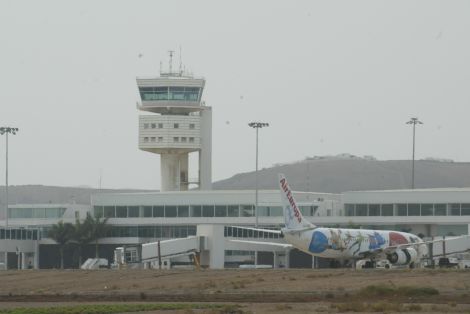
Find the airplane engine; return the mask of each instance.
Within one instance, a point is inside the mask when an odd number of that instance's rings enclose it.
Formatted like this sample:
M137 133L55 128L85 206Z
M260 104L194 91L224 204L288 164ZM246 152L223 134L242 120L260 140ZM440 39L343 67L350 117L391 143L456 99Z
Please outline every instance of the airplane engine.
M413 248L406 248L404 249L399 249L392 253L387 255L387 258L389 262L395 265L407 265L416 262L418 259L418 255L417 251Z

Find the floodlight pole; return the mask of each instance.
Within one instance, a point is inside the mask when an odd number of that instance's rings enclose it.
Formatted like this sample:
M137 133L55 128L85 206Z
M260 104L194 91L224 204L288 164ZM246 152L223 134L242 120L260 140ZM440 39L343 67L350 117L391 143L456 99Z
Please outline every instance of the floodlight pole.
M414 189L414 175L415 151L415 130L416 124L423 124L422 122L417 119L419 118L413 117L415 118L411 118L410 121L406 122L406 124L413 124L413 143L412 162L412 183L411 188Z
M255 179L255 227L258 228L258 154L258 139L259 129L264 127L268 127L269 125L268 123L258 122L250 122L248 125L251 127L256 129L256 158ZM258 264L258 260L257 251L255 251L255 266L259 265Z
M5 202L6 200L5 211L5 226L8 227L8 218L9 214L8 203L8 134L16 135L16 132L18 132L18 128L6 127L0 127L0 135L4 135L5 133L6 139L6 172L5 170L6 175L5 194L6 192Z
M8 203L9 205L8 196L8 132L4 135L6 135L6 171L5 169L6 176L6 182L5 186L6 194L6 199L5 216L5 226L8 227L8 220L9 212Z

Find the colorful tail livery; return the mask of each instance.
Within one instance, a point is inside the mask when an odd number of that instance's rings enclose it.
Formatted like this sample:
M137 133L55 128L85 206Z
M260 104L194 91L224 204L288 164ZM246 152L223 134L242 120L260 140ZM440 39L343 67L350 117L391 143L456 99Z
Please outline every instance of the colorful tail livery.
M300 210L295 201L292 191L289 186L283 174L279 174L279 184L280 188L283 207L284 218L285 224L285 228L290 229L298 229L313 228L316 226L305 220L300 211Z

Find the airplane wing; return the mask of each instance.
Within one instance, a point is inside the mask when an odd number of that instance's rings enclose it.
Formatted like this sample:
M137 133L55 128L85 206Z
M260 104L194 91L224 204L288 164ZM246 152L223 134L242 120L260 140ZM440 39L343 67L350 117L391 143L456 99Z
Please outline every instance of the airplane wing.
M234 228L250 230L262 232L277 234L281 234L281 231L279 230L266 229L256 228L249 227L235 226L231 226Z
M268 245L280 248L284 248L285 249L294 247L290 244L279 243L271 242L256 241L242 240L230 240L230 242L233 242L251 244L256 246L259 245Z

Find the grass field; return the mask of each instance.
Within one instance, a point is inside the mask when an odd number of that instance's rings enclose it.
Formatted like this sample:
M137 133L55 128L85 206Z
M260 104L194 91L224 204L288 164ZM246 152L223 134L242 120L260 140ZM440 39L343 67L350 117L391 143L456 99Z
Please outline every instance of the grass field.
M0 310L9 313L53 313L50 307L56 308L54 313L116 313L142 311L148 313L301 313L323 312L330 313L355 312L458 313L470 313L470 270L376 270L358 271L346 269L330 270L293 269L273 270L210 270L198 271L172 270L168 271L148 270L100 270L94 271L72 270L32 270L0 272Z

